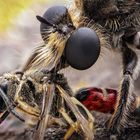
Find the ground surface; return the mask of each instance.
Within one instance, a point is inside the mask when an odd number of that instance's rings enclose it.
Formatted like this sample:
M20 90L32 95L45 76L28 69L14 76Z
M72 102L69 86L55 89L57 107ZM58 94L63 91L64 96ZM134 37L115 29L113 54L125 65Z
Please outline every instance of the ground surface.
M126 130L121 136L115 135L110 135L106 128L107 120L109 119L110 115L94 112L93 115L95 118L95 130L96 128L95 140L140 140L140 119L139 122L139 126L135 127L137 126L133 125L127 129ZM15 119L11 121L10 117L5 123L11 124L7 127L6 124L4 128L3 126L3 130L0 130L0 140L27 140L31 139L32 131L26 128L22 123ZM54 125L47 129L45 137L45 140L62 140L62 138L67 130L64 128L58 127L60 126L54 126ZM75 135L72 136L70 140L84 140L84 138L75 134ZM136 122L135 120L134 122ZM137 123L138 125L138 122Z

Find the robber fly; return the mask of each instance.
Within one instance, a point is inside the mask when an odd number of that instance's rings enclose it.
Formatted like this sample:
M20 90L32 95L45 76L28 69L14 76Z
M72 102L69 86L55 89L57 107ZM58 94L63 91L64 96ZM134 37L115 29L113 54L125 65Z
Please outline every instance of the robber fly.
M94 121L92 116L80 103L81 108L87 115L89 120L85 119L82 114L77 107L80 102L74 98L71 97L72 93L66 92L69 88L67 85L65 88L63 83L60 87L54 79L58 78L57 77L57 73L62 69L70 65L75 68L82 70L86 69L92 66L97 60L99 56L100 52L100 42L97 33L89 27L93 25L91 24L84 26L78 26L78 28L74 25L74 21L72 21L69 11L66 7L62 6L53 6L47 10L43 16L37 16L37 18L40 22L40 30L42 38L45 43L41 46L37 47L33 52L33 53L22 70L23 73L34 73L35 71L39 71L45 68L51 74L50 83L52 84L48 85L46 81L45 93L43 97L43 101L42 110L40 114L39 120L34 137L36 139L43 139L43 138L51 110L51 107L55 106L53 99L56 92L55 89L57 89L58 94L61 93L60 96L61 100L57 100L61 107L55 109L60 111L58 111L71 126L66 134L64 138L65 139L69 138L73 132L81 129L84 133L86 138L93 139L93 127L92 125ZM64 107L65 103L64 102L62 106L61 99L65 101L69 109L67 110L72 110L72 113L75 117L77 121L73 121ZM19 92L16 94L19 99L18 95L21 92ZM89 46L85 48L86 44ZM66 81L63 78L62 81ZM77 53L81 52L81 54ZM78 36L78 41L77 39ZM23 86L18 86L21 87Z
M72 92L66 80L62 74L58 74L60 70L70 65L75 68L83 70L88 68L92 66L97 60L99 56L100 52L100 42L97 33L89 27L93 24L89 24L86 26L78 26L78 29L74 24L67 8L63 6L55 6L48 9L42 17L37 15L37 19L41 22L40 29L41 35L44 42L43 45L36 48L24 67L21 72L14 74L8 74L3 76L0 84L1 88L0 92L3 102L4 106L4 111L6 111L2 116L2 120L11 112L21 120L31 124L37 124L33 138L36 139L43 140L45 133L46 128L47 128L52 117L57 118L62 118L65 120L68 130L63 139L67 139L75 132L82 132L86 139L92 140L94 136L93 125L94 121L93 117L89 112L76 98L72 97ZM26 113L27 119L23 119L22 114ZM5 90L1 87L6 86ZM81 55L77 54L81 51ZM85 48L86 44L89 46ZM101 37L99 31L99 36ZM94 45L96 47L91 47ZM33 122L29 120L34 120Z
M133 0L120 1L110 0L75 0L75 6L72 5L72 8L68 9L63 6L55 6L48 9L42 17L37 15L37 19L41 22L40 29L44 45L37 47L26 64L23 68L22 73L34 73L34 71L39 71L44 68L46 68L48 72L53 71L53 80L56 75L58 71L70 65L71 66L77 69L82 70L86 69L90 67L97 61L101 51L103 47L113 48L114 50L118 50L121 52L123 61L123 78L120 91L118 95L116 107L109 124L109 128L114 132L119 131L119 132L126 126L129 117L134 108L135 96L133 92L133 82L136 77L134 76L136 72L138 61L138 57L135 51L137 49L139 49L140 42L139 41L140 18L139 1ZM45 127L42 122L47 122L50 109L46 110L45 106L41 114L43 114L46 116L44 119L40 119L37 130L41 133ZM52 95L48 94L51 95L46 100L51 102L44 101L44 105L47 104L47 107L53 105L48 103L52 103ZM54 87L50 86L52 87L46 88L48 92L53 91ZM63 93L65 92L61 88L57 87L60 92ZM17 92L15 98L19 99L19 92ZM64 96L69 94L61 94L61 97L65 98ZM72 103L70 107L75 107L74 103ZM73 130L69 130L69 134L73 132ZM20 84L19 88L20 90L22 86ZM45 95L43 99L48 96ZM64 115L64 112L60 113ZM74 113L76 115L78 114Z
M98 35L99 39L100 39L101 48L107 47L107 48L120 52L121 56L122 56L123 74L122 82L121 82L118 96L117 97L117 101L116 105L115 110L111 118L108 126L110 130L114 133L123 131L125 127L127 127L128 122L131 115L131 114L135 108L135 100L134 88L133 84L135 79L138 77L139 71L139 55L138 55L140 47L140 1L138 0L75 0L72 4L71 8L72 10L70 11L75 11L75 13L78 13L78 18L75 24L76 24L78 27L79 23L84 25L88 23L92 24L92 29L96 32L100 32L100 36ZM101 34L103 38L103 39L100 38ZM88 20L83 20L83 19L87 19Z

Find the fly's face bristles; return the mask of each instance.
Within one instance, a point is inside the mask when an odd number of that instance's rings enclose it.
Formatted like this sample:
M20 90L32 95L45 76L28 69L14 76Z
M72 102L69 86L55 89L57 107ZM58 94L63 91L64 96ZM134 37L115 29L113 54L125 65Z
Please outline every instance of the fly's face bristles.
M27 70L35 70L39 69L48 68L48 70L51 70L58 62L63 53L67 39L68 39L68 37L64 37L64 36L56 32L55 33L51 33L48 38L46 43L44 45L37 47L35 51L33 53L25 67L24 71Z

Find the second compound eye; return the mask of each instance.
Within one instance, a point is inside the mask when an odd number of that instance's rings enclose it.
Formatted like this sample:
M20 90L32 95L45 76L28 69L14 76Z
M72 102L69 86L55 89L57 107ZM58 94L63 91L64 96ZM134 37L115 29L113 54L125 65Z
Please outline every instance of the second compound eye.
M66 44L65 51L66 61L67 59L68 64L74 68L78 69L79 70L84 70L90 68L97 60L100 54L100 42L98 37L96 33L91 29L86 27L82 27L73 32L73 33L68 40Z
M67 15L67 11L68 12L66 7L64 6L54 6L52 7L51 7L45 12L43 16L44 20L45 20L49 23L51 24L43 23L41 21L40 30L41 34L43 39L44 39L44 35L47 36L47 30L49 35L49 29L54 27L49 25L54 25L54 26L60 23L61 21L62 23L63 18Z

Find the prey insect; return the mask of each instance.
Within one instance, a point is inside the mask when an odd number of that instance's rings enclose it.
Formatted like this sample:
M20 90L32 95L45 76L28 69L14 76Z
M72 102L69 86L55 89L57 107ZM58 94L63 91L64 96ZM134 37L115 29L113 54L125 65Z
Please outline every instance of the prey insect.
M93 28L92 28L96 33L95 29L102 33L104 36L102 40L99 35L101 47L102 48L106 47L112 50L116 51L120 53L122 57L122 66L123 70L122 77L122 81L120 85L119 93L117 96L117 101L116 105L115 110L110 120L108 127L113 133L120 132L118 133L123 132L124 128L127 127L128 122L131 115L135 108L134 102L135 103L134 82L138 76L139 72L139 63L140 35L140 4L139 0L75 0L72 4L71 9L77 13L79 13L77 18L80 18L76 22L77 25L83 21L83 25L87 25L87 23L91 23L92 21ZM75 16L72 16L74 20L76 13ZM88 20L82 20L86 18Z
M94 136L94 131L93 124L94 120L92 116L89 112L77 99L72 96L72 92L67 82L66 78L62 74L56 73L53 71L50 72L45 70L40 70L42 71L37 71L33 73L26 73L22 75L22 77L17 74L5 74L0 80L0 88L1 106L3 114L1 118L1 122L8 116L9 112L13 114L24 121L31 126L35 125L35 131L33 135L33 139L43 140L44 138L46 128L53 123L61 125L67 128L68 130L63 139L69 139L74 132L76 132L82 135L88 139L92 139ZM11 110L12 105L15 107ZM12 112L14 108L14 113Z

